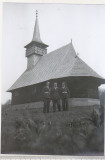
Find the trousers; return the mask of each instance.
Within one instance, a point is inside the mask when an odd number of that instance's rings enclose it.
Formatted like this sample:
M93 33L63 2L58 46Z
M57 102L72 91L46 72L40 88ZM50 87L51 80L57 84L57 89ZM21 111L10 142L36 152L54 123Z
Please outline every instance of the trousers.
M68 98L63 98L62 101L63 111L67 111L68 109Z
M44 101L44 105L43 110L44 114L45 112L49 112L50 103L50 99L49 98L45 98Z
M53 109L54 113L56 110L56 106L57 106L59 111L61 111L60 103L60 99L56 99L52 100L53 102Z

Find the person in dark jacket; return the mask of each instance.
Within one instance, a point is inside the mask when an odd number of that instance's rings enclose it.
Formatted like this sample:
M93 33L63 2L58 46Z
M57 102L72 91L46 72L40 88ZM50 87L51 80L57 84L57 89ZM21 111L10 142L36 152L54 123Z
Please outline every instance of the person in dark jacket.
M57 83L54 83L54 85L52 89L51 90L51 97L53 104L53 110L55 113L56 109L56 104L57 106L59 111L61 111L60 102L60 90L57 85Z
M68 99L70 95L70 92L68 88L65 83L64 81L62 84L61 91L61 95L62 101L63 111L67 111L68 109Z
M43 89L43 97L44 105L43 110L44 114L45 112L49 112L50 102L50 97L51 99L50 92L51 92L50 87L50 82L46 82L46 84L44 88Z

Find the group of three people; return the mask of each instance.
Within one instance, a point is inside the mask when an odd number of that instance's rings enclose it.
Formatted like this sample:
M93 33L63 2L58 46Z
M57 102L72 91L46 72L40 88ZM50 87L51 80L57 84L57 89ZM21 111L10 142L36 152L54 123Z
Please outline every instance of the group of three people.
M70 92L66 84L64 83L66 82L63 82L61 88L58 87L57 83L56 81L51 89L50 84L50 82L46 82L46 84L44 88L43 89L43 99L44 103L43 112L46 113L44 112L49 112L49 110L51 99L52 101L53 105L53 109L54 113L56 110L56 106L57 106L59 111L61 111L61 108L60 99L62 100L62 104L63 110L64 111L68 110L68 99L70 95Z

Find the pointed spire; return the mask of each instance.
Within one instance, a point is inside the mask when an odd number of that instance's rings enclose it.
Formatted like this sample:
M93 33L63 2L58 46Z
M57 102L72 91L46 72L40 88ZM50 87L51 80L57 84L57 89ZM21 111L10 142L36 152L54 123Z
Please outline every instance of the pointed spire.
M38 11L36 9L36 18L34 30L32 41L34 41L42 43L40 36L40 34L38 22Z

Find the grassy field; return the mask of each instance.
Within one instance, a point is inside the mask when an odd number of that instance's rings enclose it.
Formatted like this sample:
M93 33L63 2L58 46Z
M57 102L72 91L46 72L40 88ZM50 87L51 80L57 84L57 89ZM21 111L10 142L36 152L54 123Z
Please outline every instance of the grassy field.
M42 113L42 107L41 109L37 109L33 108L29 109L29 107L24 109L16 108L15 109L11 106L7 106L3 106L2 109L2 135L1 140L2 138L1 145L2 153L13 153L29 154L56 155L103 155L104 149L104 125L100 126L96 124L92 118L92 114L93 108L92 106L86 107L71 107L69 111L54 112L46 113Z

